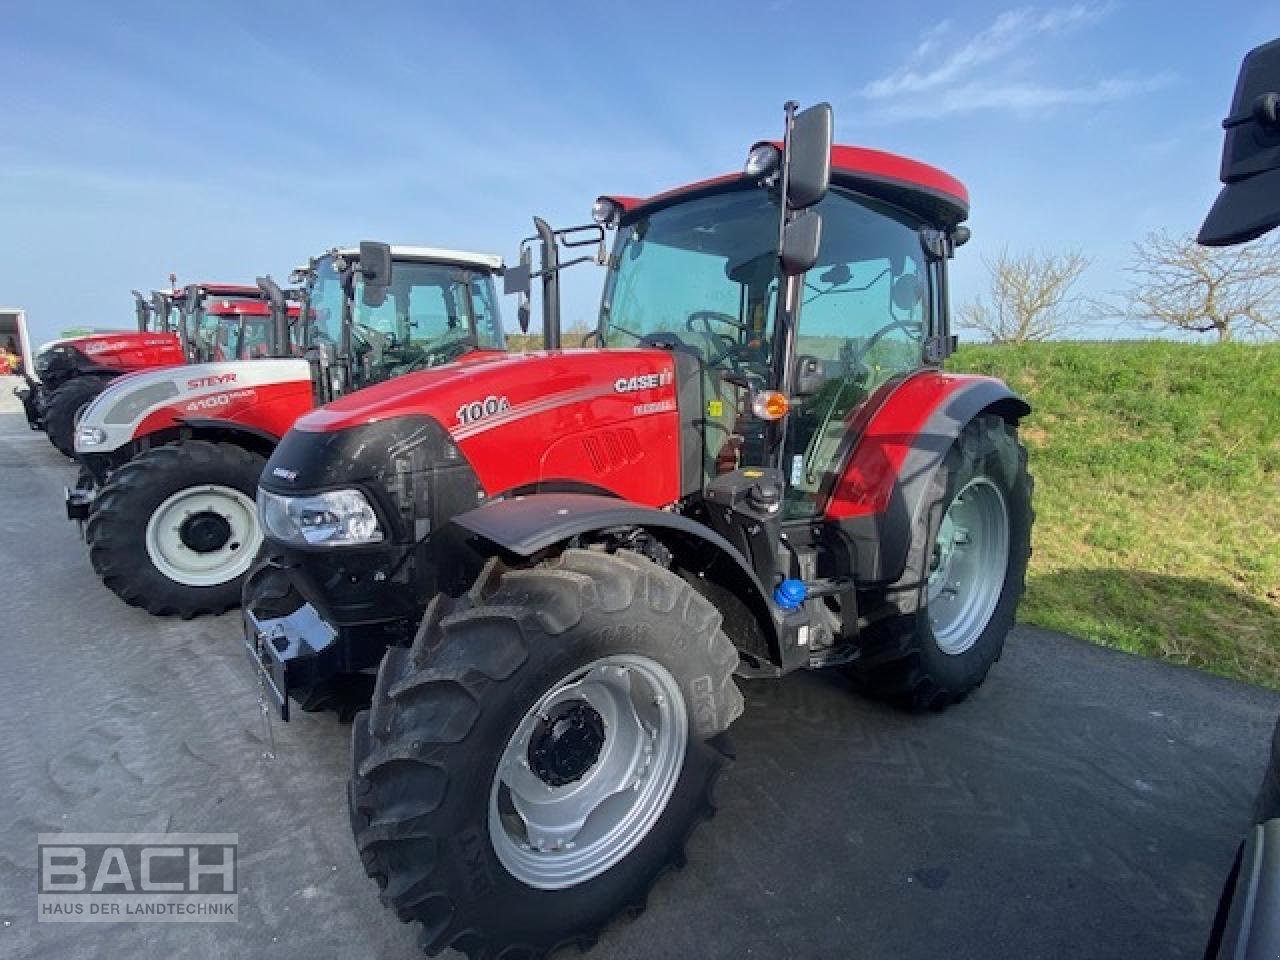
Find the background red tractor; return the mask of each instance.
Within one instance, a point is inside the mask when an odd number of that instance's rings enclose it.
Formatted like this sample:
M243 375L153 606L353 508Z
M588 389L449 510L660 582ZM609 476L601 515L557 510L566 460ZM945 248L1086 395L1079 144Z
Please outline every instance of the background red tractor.
M181 364L186 361L188 354L180 329L167 314L157 313L135 290L137 332L111 331L59 339L42 345L36 352L32 363L23 371L27 386L18 392L31 429L45 429L54 446L69 457L73 454L74 421L80 410L112 379L126 373Z
M302 417L269 459L258 493L267 546L245 585L246 640L264 690L285 710L358 670L379 663L370 710L355 717L349 799L352 826L365 868L400 919L419 922L428 953L452 946L474 957L539 957L565 943L588 944L617 912L640 908L655 877L680 860L688 831L712 809L709 794L726 752L724 734L744 707L734 676L777 677L796 669L839 669L862 691L912 708L938 709L962 699L985 678L1013 624L1030 550L1031 483L1016 426L1030 408L998 380L943 373L940 364L950 351L947 262L966 235L967 191L942 170L878 151L832 146L831 109L824 104L799 114L788 104L785 139L753 147L744 171L644 198L601 197L595 217L615 234L601 305L597 349L518 356L372 387ZM508 272L542 279L545 340L558 345L558 246L590 241L583 230L554 231L538 220L542 265Z
M319 402L407 372L455 361L484 359L505 347L492 276L501 270L500 257L430 248L362 244L360 250L335 250L313 260L301 278L303 310L286 317L286 294L267 278L259 282L271 304L273 323L264 325L265 300L237 306L230 298L188 296L186 313L192 340L210 361L130 376L101 394L80 418L75 450L90 482L67 492L67 516L84 523L91 563L106 585L126 601L156 614L187 617L223 611L240 603L242 579L262 541L253 500L265 460L296 418ZM396 262L396 282L379 290L377 302L363 295L368 277L385 277ZM271 356L243 362L261 350ZM219 360L220 350L241 360Z

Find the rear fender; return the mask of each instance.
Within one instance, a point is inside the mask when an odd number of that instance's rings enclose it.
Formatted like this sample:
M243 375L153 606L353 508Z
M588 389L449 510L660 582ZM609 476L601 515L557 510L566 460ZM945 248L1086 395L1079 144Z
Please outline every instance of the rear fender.
M737 646L758 657L781 663L780 632L765 590L745 557L728 541L708 527L685 516L602 495L575 493L545 493L494 501L454 517L451 524L524 560L587 534L641 529L669 549L679 570L694 587L714 602L724 617L724 629Z
M879 405L851 427L850 446L833 472L823 508L823 538L837 558L847 554L849 567L839 572L852 576L859 586L892 583L903 575L913 526L934 473L965 426L981 414L995 413L1014 425L1032 409L1005 384L993 378L925 370L904 380L884 396Z

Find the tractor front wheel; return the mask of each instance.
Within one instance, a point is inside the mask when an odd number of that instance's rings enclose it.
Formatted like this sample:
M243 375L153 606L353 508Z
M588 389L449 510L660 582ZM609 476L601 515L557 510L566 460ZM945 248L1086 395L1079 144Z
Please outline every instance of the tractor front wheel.
M232 444L190 440L146 450L113 472L93 502L86 529L91 564L107 586L128 603L156 615L177 615L185 619L204 614L217 614L240 605L242 582L263 541L255 509L256 489L265 461L261 455Z
M861 656L848 669L856 685L866 694L914 709L941 709L959 701L980 684L1000 655L1022 593L1030 550L1032 480L1028 473L1025 448L1018 441L1016 428L996 415L973 419L961 432L930 481L924 504L914 522L905 572L899 581L882 591L867 592L860 605L871 621L862 631Z
M349 797L352 825L364 866L400 919L423 924L422 944L431 955L451 946L473 957L541 957L563 944L588 945L619 912L642 910L649 889L663 869L682 862L686 837L713 810L709 793L727 752L721 735L743 709L732 675L738 659L713 606L677 576L639 556L570 549L559 558L525 570L501 571L494 561L464 598L434 600L411 648L391 648L382 663L370 711L356 718Z
M103 390L107 381L98 376L81 376L70 380L53 391L47 402L44 414L45 430L50 441L57 450L69 457L74 457L74 439L79 420L84 410Z

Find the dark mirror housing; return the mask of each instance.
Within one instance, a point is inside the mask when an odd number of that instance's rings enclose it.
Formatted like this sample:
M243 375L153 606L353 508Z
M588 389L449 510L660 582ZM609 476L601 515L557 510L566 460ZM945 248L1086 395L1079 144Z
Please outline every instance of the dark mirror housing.
M364 241L359 244L359 269L363 284L362 302L367 306L378 308L385 302L387 289L390 285L392 274L392 257L390 245L379 242Z
M796 368L792 391L792 395L796 397L806 397L815 395L819 392L828 379L824 361L819 357L808 355L800 355L797 359Z
M818 203L825 195L829 187L831 170L831 153L833 142L833 113L829 103L819 103L795 115L790 136L789 164L787 174L787 203L792 210L806 209Z
M953 247L957 248L962 246L970 240L972 235L971 230L968 226L962 225L955 226L951 233Z
M522 261L519 265L505 268L503 275L503 289L504 295L511 295L528 294L531 288L531 269L530 264Z
M779 258L783 273L788 276L795 276L805 273L817 262L821 240L822 217L814 210L805 210L793 218L784 228Z
M1222 246L1246 242L1261 236L1280 224L1280 38L1251 50L1244 59L1237 82L1229 116L1223 121L1225 132L1220 178L1224 185L1200 230L1198 241L1205 245Z

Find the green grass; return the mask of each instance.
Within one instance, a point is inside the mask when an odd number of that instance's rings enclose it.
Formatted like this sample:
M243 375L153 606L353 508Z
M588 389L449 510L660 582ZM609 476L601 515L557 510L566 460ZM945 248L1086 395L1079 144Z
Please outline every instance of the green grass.
M1028 399L1035 410L1022 427L1036 481L1034 551L1020 619L1132 652L1197 666L1220 674L1280 688L1280 345L1203 345L1145 342L964 347L949 363L953 369L1001 376Z
M1034 410L1021 429L1036 480L1034 550L1020 620L1132 652L1194 666L1280 690L1280 345L1205 345L1147 341L963 347L948 364L952 369L1000 376L1031 403ZM537 349L539 336L514 338L513 349Z

